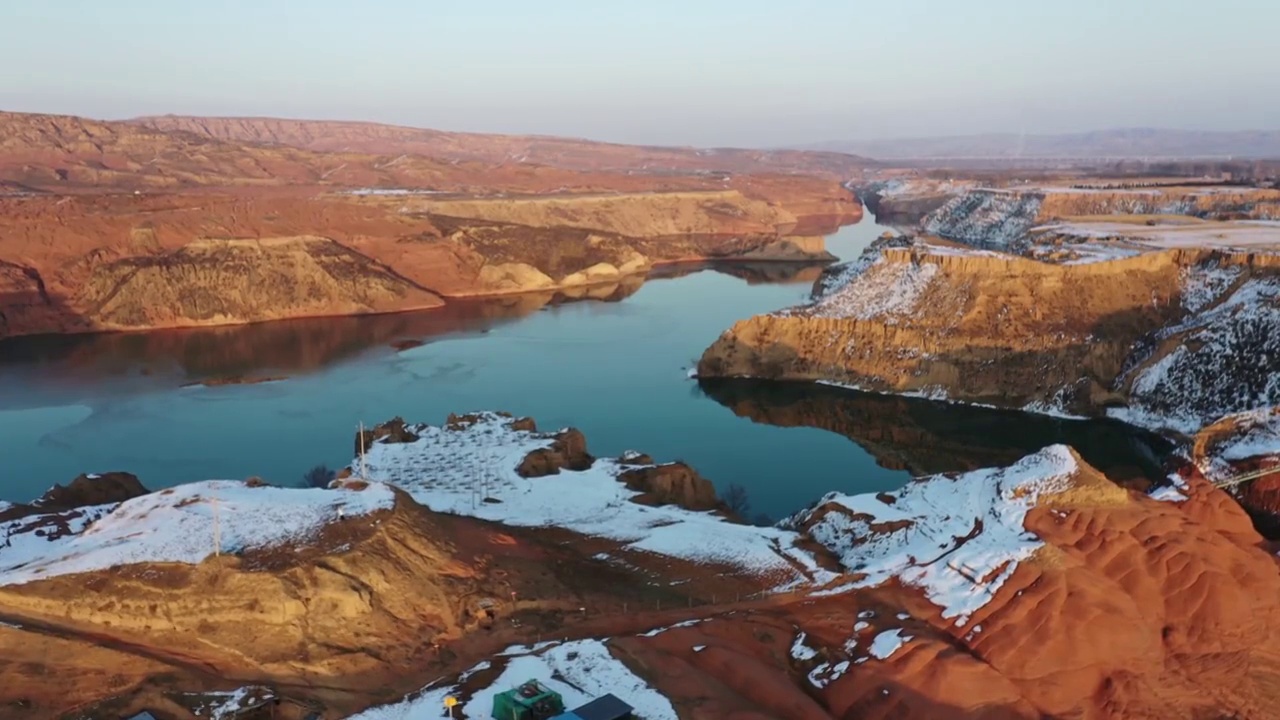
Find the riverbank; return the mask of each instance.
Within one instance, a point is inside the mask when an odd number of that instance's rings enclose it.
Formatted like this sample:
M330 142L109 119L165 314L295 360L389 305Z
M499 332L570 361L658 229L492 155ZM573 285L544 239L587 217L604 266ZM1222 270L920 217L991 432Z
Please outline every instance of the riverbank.
M1149 716L1178 717L1212 708L1260 718L1273 678L1279 677L1280 578L1269 548L1241 509L1188 463L1148 492L1120 488L1066 445L1050 445L1003 467L916 479L891 492L827 494L774 527L747 526L692 468L634 452L599 458L576 429L540 432L536 420L489 412L453 416L437 426L394 420L359 438L364 451L324 489L277 489L258 481L207 481L149 494L129 476L84 476L32 506L0 506L0 648L0 699L24 716L120 716L157 708L181 718L234 710L248 698L281 698L291 713L380 720L438 712L446 695L457 698L461 717L486 717L495 694L535 676L578 703L608 691L657 718L724 716L749 704L788 719L832 717L943 717L978 712L1019 719L1098 712L1116 702ZM1119 672L1136 679L1099 698L1086 689Z
M442 415L459 409L502 406L553 425L576 425L589 434L600 452L617 454L637 445L661 457L685 459L722 488L733 482L747 489L756 512L779 518L833 489L857 493L898 487L912 475L873 439L897 426L919 426L920 408L876 409L875 399L852 393L831 395L832 412L882 417L851 436L812 427L777 426L734 416L742 397L708 396L683 373L716 335L739 317L801 302L810 293L813 277L777 273L805 265L717 265L673 278L665 275L695 267L661 268L651 281L573 301L548 293L457 303L430 312L293 321L227 328L19 339L0 344L0 453L21 458L26 471L0 498L22 502L82 472L130 469L152 488L212 478L262 477L270 482L293 486L315 464L343 464L349 430L393 416ZM946 407L926 424L943 437L968 425L990 426L997 437L1027 437L1029 442L1078 442L1080 431L1048 421L1034 434L1017 433L1018 416L1007 422ZM844 258L855 257L887 228L864 221L827 238L827 246ZM971 469L972 457L942 453L928 466L933 469ZM280 378L288 379L258 384L180 387L225 378ZM1015 440L990 458L1038 450ZM391 346L402 340L422 343L401 352ZM749 393L767 405L776 402L764 391ZM805 458L806 472L794 473L796 458Z

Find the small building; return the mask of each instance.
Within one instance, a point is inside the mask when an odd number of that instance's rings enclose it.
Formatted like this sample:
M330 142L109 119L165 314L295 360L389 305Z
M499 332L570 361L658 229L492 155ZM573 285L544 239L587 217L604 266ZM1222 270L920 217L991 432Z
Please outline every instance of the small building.
M529 680L518 687L496 695L493 702L492 715L493 720L550 720L563 714L565 709L562 697L536 680Z
M612 694L606 694L587 703L569 712L563 714L552 720L633 720L634 708Z

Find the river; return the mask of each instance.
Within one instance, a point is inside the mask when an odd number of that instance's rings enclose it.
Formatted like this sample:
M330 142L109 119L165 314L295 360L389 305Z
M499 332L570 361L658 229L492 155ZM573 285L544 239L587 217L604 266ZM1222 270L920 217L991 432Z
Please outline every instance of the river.
M350 461L355 429L394 417L439 424L450 413L492 408L535 417L541 428L579 427L598 457L638 449L660 460L685 460L722 488L734 481L747 489L755 513L779 519L830 491L863 492L897 488L917 473L959 470L1010 460L1052 442L1071 441L1092 461L1121 473L1152 475L1161 443L1119 424L1071 421L856 393L830 388L739 382L702 385L685 378L685 369L734 320L800 302L807 296L818 267L730 264L722 267L666 268L644 282L593 291L599 299L534 296L455 304L440 310L384 316L299 320L240 327L126 334L23 338L0 343L0 499L25 502L81 473L120 470L134 473L151 489L202 479L259 476L275 484L296 484L313 465L342 466ZM831 253L853 258L885 229L867 220L827 239Z

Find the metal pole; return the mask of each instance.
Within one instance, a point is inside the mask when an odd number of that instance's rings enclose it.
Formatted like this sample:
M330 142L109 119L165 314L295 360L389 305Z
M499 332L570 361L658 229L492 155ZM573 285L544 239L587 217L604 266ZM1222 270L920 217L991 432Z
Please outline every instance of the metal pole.
M365 460L365 435L362 420L359 425L360 453L360 479L366 482L368 481Z
M211 497L213 524L213 532L215 556L220 558L220 520L218 508L219 502L216 496Z

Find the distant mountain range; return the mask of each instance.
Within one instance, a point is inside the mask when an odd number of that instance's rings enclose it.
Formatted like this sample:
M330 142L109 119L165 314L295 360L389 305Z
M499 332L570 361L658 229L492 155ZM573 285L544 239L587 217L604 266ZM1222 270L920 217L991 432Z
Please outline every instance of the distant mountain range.
M804 146L808 149L850 153L880 160L1038 158L1280 158L1280 131L1196 131L1149 128L1128 128L1064 134L1024 134L1010 133L941 137L908 138L862 141L833 141Z

